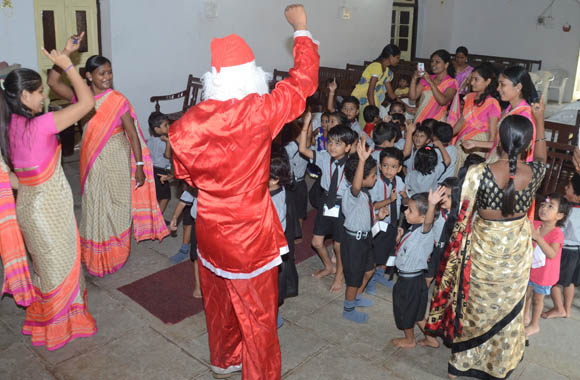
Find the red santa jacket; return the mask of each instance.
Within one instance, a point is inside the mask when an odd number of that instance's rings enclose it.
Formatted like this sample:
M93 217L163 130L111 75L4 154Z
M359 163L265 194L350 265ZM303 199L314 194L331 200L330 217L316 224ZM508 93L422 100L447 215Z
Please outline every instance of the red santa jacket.
M228 278L252 278L281 263L280 255L287 252L287 243L268 190L270 154L272 141L285 124L295 119L303 113L307 97L314 93L317 87L319 62L318 47L310 37L299 36L295 38L293 52L295 63L289 77L278 83L272 93L263 95L251 94L240 100L233 99L227 101L207 100L191 108L170 127L169 138L172 146L176 178L184 179L199 189L196 228L199 256L202 264L220 276Z

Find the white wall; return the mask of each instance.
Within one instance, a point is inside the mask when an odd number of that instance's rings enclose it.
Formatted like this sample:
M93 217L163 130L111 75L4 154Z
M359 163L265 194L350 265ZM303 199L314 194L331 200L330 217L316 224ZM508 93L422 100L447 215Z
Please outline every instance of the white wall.
M13 9L0 9L0 61L5 61L11 64L19 63L24 67L37 70L38 66L35 41L36 39L34 21L34 9L32 0L19 0L13 2Z
M572 94L580 47L580 5L573 0L556 0L552 12L555 26L551 29L536 25L536 19L549 4L550 0L445 0L442 6L440 1L421 0L419 14L425 21L418 27L418 56L427 57L436 49L442 48L454 51L457 46L465 45L472 53L479 54L542 60L542 69L558 67L565 69L570 74L565 99L569 101ZM571 32L562 32L562 24L567 22L572 25Z
M210 42L213 37L222 37L232 33L240 34L253 49L257 63L269 72L275 68L286 70L292 66L291 45L292 30L283 16L283 11L289 0L276 0L262 1L216 0L218 8L218 17L210 20L204 15L204 0L174 0L158 1L126 0L122 1L102 0L102 15L105 22L107 8L110 15L110 57L113 63L115 87L126 95L134 105L143 125L154 106L149 102L149 96L167 94L182 91L189 73L199 76L210 69ZM344 68L347 62L358 63L376 58L389 40L392 1L376 0L305 0L309 29L320 43L321 65ZM351 9L351 20L339 19L339 9L342 5ZM162 106L162 110L169 112L178 110L180 106L176 103ZM106 55L109 48L103 38L103 50Z

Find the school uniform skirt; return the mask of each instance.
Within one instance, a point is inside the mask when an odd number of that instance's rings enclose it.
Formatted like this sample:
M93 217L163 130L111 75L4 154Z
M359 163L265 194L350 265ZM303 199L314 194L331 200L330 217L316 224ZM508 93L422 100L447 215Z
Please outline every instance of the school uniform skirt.
M416 322L422 321L425 317L428 299L428 289L424 277L423 270L412 274L404 274L399 272L398 278L393 289L393 308L395 320L397 328L403 330L413 328ZM406 277L413 275L413 277Z

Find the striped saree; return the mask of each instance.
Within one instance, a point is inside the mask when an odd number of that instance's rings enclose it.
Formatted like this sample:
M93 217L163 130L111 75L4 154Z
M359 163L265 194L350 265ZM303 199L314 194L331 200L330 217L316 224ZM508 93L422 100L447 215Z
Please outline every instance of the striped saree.
M90 274L101 277L114 272L121 268L127 261L131 245L131 224L137 241L152 239L162 239L169 234L156 199L152 161L134 111L124 96L116 91L108 91L96 98L96 113L87 124L81 149L80 169L81 173L82 215L80 230L83 262ZM129 111L134 120L141 144L146 181L143 186L135 189L135 160L119 117Z
M16 206L16 212L24 240L33 262L34 268L33 282L37 300L28 307L22 333L32 336L32 345L45 345L48 350L55 350L63 346L72 339L94 335L97 330L95 322L88 310L85 285L80 263L81 259L80 241L73 207L74 203L71 189L60 164L61 149L59 144L56 150L49 160L31 168L14 168L20 184Z
M434 119L440 121L444 121L452 125L458 121L460 116L460 108L459 95L457 91L449 105L441 106L436 100L429 84L423 78L420 83L424 86L418 104L418 108L416 113L415 122L419 123L426 119ZM442 94L449 88L453 88L457 90L459 87L455 79L447 75L437 87ZM435 75L431 75L432 79L435 79Z
M0 295L7 293L13 296L16 303L21 306L28 306L32 303L37 300L30 276L26 255L26 250L21 232L17 222L14 197L9 178L9 168L0 156L0 255L4 268L4 281Z

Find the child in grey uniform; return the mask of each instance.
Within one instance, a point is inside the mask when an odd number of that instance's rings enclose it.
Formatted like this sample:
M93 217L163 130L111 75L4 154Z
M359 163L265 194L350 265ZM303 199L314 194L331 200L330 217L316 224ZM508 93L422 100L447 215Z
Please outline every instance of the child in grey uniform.
M438 149L444 149L450 157L450 161L449 164L446 164L446 168L444 172L439 179L440 183L447 178L454 176L456 170L457 152L457 148L453 145L451 143L453 136L453 129L450 124L443 122L439 122L434 126L433 137L433 142L440 141L443 146Z
M343 316L356 323L364 323L368 321L368 314L357 311L355 307L368 307L373 305L373 301L361 297L361 294L374 271L374 265L373 244L371 231L375 218L375 214L369 190L374 186L377 178L376 161L371 157L371 149L365 147L366 139L364 135L357 144L357 155L351 155L347 161L345 169L345 174L347 181L352 184L343 196L341 210L344 215L344 233L341 252L346 287ZM386 208L381 208L378 214L378 219L384 219L388 212Z
M429 203L427 193L417 193L410 198L405 215L408 223L413 227L404 235L402 229L398 230L396 257L395 262L398 272L398 278L393 290L393 307L396 327L404 331L405 337L393 339L392 343L395 347L410 348L415 347L414 324L418 324L420 328L424 327L424 319L427 305L428 291L424 277L424 272L427 268L427 260L432 251L434 242L432 230L432 220L436 211L435 206Z

